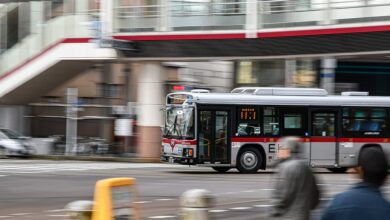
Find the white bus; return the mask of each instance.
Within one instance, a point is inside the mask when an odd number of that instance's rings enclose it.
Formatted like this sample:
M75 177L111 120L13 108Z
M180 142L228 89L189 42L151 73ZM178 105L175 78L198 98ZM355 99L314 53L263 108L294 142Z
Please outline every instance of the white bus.
M168 94L165 109L166 117L162 141L161 161L167 162L211 167L218 172L225 172L232 168L236 168L242 173L252 173L268 167L276 160L277 142L281 136L297 136L302 138L304 148L300 155L307 160L312 167L323 167L336 172L345 172L347 168L355 166L361 149L365 147L378 147L384 149L390 162L390 97L374 97L362 92L347 92L337 96L331 96L323 89L285 88L244 87L235 89L230 93L180 92Z

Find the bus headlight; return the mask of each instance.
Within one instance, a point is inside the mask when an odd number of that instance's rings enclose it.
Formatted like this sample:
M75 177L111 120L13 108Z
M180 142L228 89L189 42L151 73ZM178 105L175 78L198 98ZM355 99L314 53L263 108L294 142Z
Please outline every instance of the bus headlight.
M183 156L186 157L193 157L194 155L194 150L191 148L184 148L183 151Z

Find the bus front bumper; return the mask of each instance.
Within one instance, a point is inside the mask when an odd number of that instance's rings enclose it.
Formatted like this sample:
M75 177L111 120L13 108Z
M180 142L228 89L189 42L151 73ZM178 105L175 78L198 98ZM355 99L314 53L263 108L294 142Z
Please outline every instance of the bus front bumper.
M161 162L165 163L176 164L191 165L195 165L196 163L195 159L190 157L176 157L172 156L162 155L160 158Z

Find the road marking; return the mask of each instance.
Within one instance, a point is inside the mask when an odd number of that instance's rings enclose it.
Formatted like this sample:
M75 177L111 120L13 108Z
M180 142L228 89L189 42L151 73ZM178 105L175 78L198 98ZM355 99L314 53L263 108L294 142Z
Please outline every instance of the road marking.
M150 202L152 201L137 201L132 203L139 204L152 203Z
M209 210L210 213L220 213L230 211L228 210Z
M122 169L131 169L154 168L172 168L178 165L160 164L151 163L147 164L121 163L85 162L72 162L52 163L48 162L32 163L30 160L29 163L20 163L13 161L8 161L8 163L0 163L0 173L9 173L26 174L45 173L63 171L63 172L72 171L78 171L99 170Z
M43 212L47 212L50 213L53 212L63 212L68 210L64 209L55 209L53 210L47 210Z
M171 201L176 199L162 198L164 199L156 199L156 201Z
M224 193L220 193L222 196L222 194L227 195L237 194L239 192L226 192Z
M46 216L53 217L69 217L69 215L62 214L64 215L48 215Z
M152 219L165 219L170 218L174 218L177 216L152 216L147 218Z
M9 175L7 175L0 175L0 177L5 177Z
M14 216L0 216L0 218L12 218Z
M243 191L241 192L248 193L252 193L256 191L254 190L245 190L247 191Z
M259 189L256 191L272 191L276 189L274 189Z
M265 204L262 204L258 205L254 205L254 207L262 208L265 207L271 207L274 205Z
M252 207L233 207L235 208L230 208L230 210L246 210L254 208Z
M34 213L17 213L13 214L10 215L14 216L21 216L33 214Z

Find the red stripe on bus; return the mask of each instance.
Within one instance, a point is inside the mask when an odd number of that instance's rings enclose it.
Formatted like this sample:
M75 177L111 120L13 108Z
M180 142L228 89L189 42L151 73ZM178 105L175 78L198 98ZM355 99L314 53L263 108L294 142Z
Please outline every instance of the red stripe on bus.
M302 137L302 141L305 142L347 142L368 143L385 143L389 142L390 144L390 138L349 138L341 137L343 138L327 137ZM232 142L275 142L279 141L279 137L270 138L250 137L232 137Z
M232 137L232 142L267 142L266 138L254 137ZM276 137L275 139L277 139Z
M192 145L196 145L196 140L179 140L175 139L163 138L162 141L162 143L166 143L171 144L173 140L174 144L183 144Z
M384 143L389 142L389 139L387 138L339 138L339 142L350 142L367 143Z
M312 142L336 142L337 140L337 138L333 137L311 137L310 140Z

